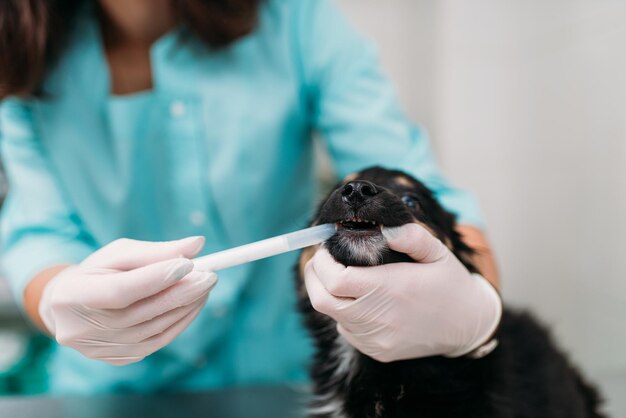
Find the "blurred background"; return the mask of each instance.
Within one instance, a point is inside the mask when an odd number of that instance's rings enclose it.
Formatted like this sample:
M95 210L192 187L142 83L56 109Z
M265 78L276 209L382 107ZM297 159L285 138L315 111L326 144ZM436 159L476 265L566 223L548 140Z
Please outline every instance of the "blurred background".
M475 192L482 204L501 271L505 298L509 304L529 308L551 327L560 344L604 390L612 416L626 418L626 255L626 150L626 1L618 0L339 0L340 4L356 26L379 46L383 66L394 82L408 115L428 129L442 167L454 183ZM4 283L0 279L0 393L15 391L35 392L41 388L39 370L46 344L20 320Z

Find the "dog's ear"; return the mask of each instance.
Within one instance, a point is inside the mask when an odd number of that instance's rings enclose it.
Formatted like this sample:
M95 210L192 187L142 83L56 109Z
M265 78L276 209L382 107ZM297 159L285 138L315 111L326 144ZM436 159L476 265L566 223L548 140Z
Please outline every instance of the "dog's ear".
M455 255L471 272L479 272L471 260L475 251L465 244L456 228L457 224L456 215L448 211L442 206L434 195L432 191L419 181L415 180L414 188L414 192L420 199L420 210L417 216L419 221L429 226L435 234Z

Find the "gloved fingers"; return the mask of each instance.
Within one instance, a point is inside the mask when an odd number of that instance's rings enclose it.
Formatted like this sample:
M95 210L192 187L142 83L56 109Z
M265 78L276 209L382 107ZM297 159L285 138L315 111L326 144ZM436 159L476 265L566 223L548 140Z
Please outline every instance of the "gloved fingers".
M102 361L113 365L120 366L126 365L140 361L145 357L145 355L137 354L135 349L131 346L126 344L110 343L105 344L89 351L78 348L78 350L84 355L89 358Z
M125 271L134 269L158 262L178 257L191 258L198 254L204 245L205 239L201 236L192 236L180 240L160 242L141 241L124 238L116 240L98 250L85 259L81 264L87 267L104 268Z
M96 312L89 309L73 309L73 315L77 318L81 318L80 322L74 323L72 327L65 327L56 334L55 338L60 345L72 347L84 353L99 352L111 345L116 345L120 344L127 345L140 342L164 330L179 320L192 310L196 308L198 303L205 304L208 291L187 306L180 307L152 319L127 328L113 328L108 326Z
M149 322L154 319L166 315L173 314L183 308L193 305L200 299L208 295L215 284L215 273L191 272L178 283L160 293L135 303L124 309L92 309L88 314L90 318L89 322L101 330L122 331L128 328L134 328Z
M98 321L110 328L117 329L128 328L143 323L166 313L191 304L212 290L217 281L217 274L209 272L199 272L193 271L172 286L156 294L136 302L123 309L108 309L95 311L94 315Z
M307 291L309 298L314 309L337 320L337 312L344 306L355 300L350 298L338 298L332 295L323 285L313 268L313 260L310 260L305 266L304 278Z
M374 320L369 322L349 321L342 321L337 324L338 331L348 334L354 338L374 340L373 336L381 333L390 328L384 321Z
M139 343L130 345L124 344L109 344L105 347L100 348L92 358L106 362L115 365L125 365L139 361L166 346L188 327L191 322L197 317L204 304L196 307L188 313L181 319L165 330L161 333Z
M364 354L380 362L386 363L393 361L436 355L433 344L429 342L421 344L419 343L411 345L409 350L402 350L402 343L406 338L401 335L397 330L391 332L386 326L380 326L365 330L353 331L341 324L337 324L337 331L349 344Z
M449 254L449 249L437 238L430 233L427 229L420 225L415 223L410 223L399 227L387 228L383 228L382 232L390 249L400 252L405 253L418 262L423 263L432 263L437 261Z
M155 263L130 271L115 273L96 275L87 283L81 297L81 303L92 308L109 309L124 309L133 303L155 294L169 287L184 277L192 271L194 265L190 260L183 258L177 258Z
M129 344L138 344L160 334L188 316L188 314L204 306L207 300L209 292L207 291L195 301L186 306L179 307L156 317L146 322L141 323L125 329L115 330L111 329L105 332L111 336L107 339L113 340L118 343Z
M381 281L385 279L386 271L385 266L365 267L347 267L335 261L326 248L320 248L312 258L313 268L318 278L329 293L337 297L359 298L371 292L381 285Z
M207 291L194 302L186 306L181 307L143 323L124 329L118 329L104 328L100 326L94 327L74 327L73 332L67 335L62 334L57 337L58 344L74 348L90 358L98 358L114 356L126 356L135 349L133 347L162 333L187 317L190 313L202 308L205 304L208 296Z
M373 335L380 331L378 330L372 330L363 334L356 334L346 329L342 324L338 323L337 328L338 333L353 347L360 351L360 352L381 362L385 362L385 358L384 353L388 352L392 350L391 344L385 344L384 340L381 344Z
M137 356L102 356L104 357L94 358L94 359L98 360L117 366L122 366L134 363L141 361L145 357Z
M196 308L196 304L192 303L191 305L178 308L144 323L124 329L116 329L97 326L93 328L89 327L82 327L67 335L61 333L57 338L59 344L77 349L87 355L100 355L100 353L111 353L111 346L119 346L136 344L161 332L178 321L192 310Z
M162 332L134 346L136 350L136 355L145 357L161 349L173 341L178 335L182 333L197 316L204 305L202 304L190 312L180 320Z

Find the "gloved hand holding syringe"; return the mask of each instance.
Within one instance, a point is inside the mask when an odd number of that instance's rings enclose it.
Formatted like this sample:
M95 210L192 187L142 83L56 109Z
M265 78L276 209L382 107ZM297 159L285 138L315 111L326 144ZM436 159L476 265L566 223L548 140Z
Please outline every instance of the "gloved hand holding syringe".
M324 242L335 233L335 225L331 224L323 224L298 231L255 242L211 254L193 259L195 271L216 271L295 250L318 244Z
M46 284L39 303L38 312L46 330L62 345L73 348L87 357L118 365L123 365L139 361L168 344L187 327L200 312L217 280L215 271L320 243L331 237L335 232L335 226L327 224L267 239L194 259L204 245L204 237L199 236L165 242L153 242L122 239L111 242L90 255L79 264L66 267L58 273Z

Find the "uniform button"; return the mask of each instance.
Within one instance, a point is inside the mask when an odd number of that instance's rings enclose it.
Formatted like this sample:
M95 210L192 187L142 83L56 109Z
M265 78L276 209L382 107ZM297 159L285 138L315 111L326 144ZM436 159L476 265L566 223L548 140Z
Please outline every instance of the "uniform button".
M186 111L186 108L184 103L180 101L176 100L178 101L173 101L170 105L170 114L174 117L180 117L184 115Z
M201 211L194 211L189 214L189 220L191 224L198 227L204 225L206 221L206 215Z

